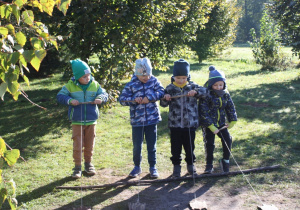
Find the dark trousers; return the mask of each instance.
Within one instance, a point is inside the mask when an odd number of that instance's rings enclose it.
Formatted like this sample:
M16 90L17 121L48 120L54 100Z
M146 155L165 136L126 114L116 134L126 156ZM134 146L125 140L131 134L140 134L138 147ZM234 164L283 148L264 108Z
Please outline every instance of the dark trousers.
M182 145L184 149L186 154L185 160L188 165L192 165L195 162L196 158L194 154L195 144L194 145L195 139L195 129L181 128L170 128L171 138L171 151L172 157L170 158L173 164L176 165L180 165L182 158L181 159Z
M206 160L206 164L213 164L214 155L213 157L213 155L215 147L215 134L208 128L204 128L202 129L203 133L203 140L205 145ZM221 138L222 145L223 151L223 159L229 160L232 143L232 138L229 133L228 130L229 129L223 129L217 134L219 138Z
M156 164L156 152L157 132L157 125L155 124L153 125L144 126L138 127L132 127L132 131L133 149L133 161L135 166L140 166L142 159L142 149L144 137L145 137L147 146L148 156L148 162L150 166L150 167L154 167Z

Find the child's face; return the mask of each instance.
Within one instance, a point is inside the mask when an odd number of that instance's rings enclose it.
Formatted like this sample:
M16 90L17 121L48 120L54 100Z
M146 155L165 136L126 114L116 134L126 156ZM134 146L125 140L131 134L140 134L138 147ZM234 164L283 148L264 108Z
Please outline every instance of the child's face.
M223 90L224 86L224 82L223 81L219 81L217 82L212 85L212 89L215 90Z
M152 77L150 75L146 75L140 76L142 75L137 75L138 79L143 83L145 83Z
M187 80L188 77L186 76L175 76L174 79L177 84L180 85L186 84Z
M78 79L78 81L81 83L79 84L85 85L89 83L91 74L85 74L85 75Z

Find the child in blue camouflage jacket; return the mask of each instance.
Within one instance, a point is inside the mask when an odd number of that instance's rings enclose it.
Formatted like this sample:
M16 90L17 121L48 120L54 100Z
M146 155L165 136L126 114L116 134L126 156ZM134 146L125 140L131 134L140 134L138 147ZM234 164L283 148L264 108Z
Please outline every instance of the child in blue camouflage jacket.
M164 89L160 82L152 74L152 67L149 58L136 59L135 72L130 82L127 83L121 93L119 100L122 106L130 106L130 119L132 127L133 153L133 161L135 166L128 176L132 177L136 177L142 172L141 165L140 167L142 156L141 154L144 135L146 140L147 145L149 169L151 178L157 178L159 175L156 166L156 152L157 130L157 124L161 119L159 108L156 102L158 100L164 96Z
M209 75L209 79L204 86L208 88L210 95L205 98L201 98L199 101L199 122L203 132L203 139L205 144L206 160L206 165L204 173L209 174L213 172L213 154L215 147L215 135L218 135L221 139L223 151L223 157L220 161L220 165L223 172L229 172L229 160L232 142L232 138L229 133L228 129L232 128L237 121L237 116L234 104L231 98L229 93L226 89L225 74L221 71L217 70L213 65L209 67L210 72Z

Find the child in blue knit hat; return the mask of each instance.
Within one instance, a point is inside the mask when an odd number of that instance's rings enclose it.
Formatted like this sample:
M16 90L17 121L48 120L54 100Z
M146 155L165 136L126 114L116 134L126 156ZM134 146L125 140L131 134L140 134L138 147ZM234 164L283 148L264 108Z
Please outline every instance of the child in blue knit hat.
M160 82L152 74L152 67L149 59L147 58L136 59L135 72L131 80L131 81L126 84L119 98L121 105L130 107L130 119L132 127L133 155L134 168L129 175L131 177L137 177L142 171L141 165L142 156L141 154L144 137L145 137L147 145L149 169L150 177L155 178L159 176L156 166L156 153L157 131L157 123L161 121L161 118L158 105L155 101L159 100L164 94L164 89Z
M95 175L96 171L92 163L93 150L95 142L95 134L96 136L95 127L99 114L98 105L105 103L108 99L108 95L104 89L100 85L91 75L90 67L83 61L77 59L70 61L73 73L74 76L70 79L66 85L64 85L57 95L57 99L59 103L69 106L68 115L69 119L72 123L73 154L73 160L75 164L73 171L72 178L76 179L81 177L82 172L81 170L82 152L84 155L85 172L89 175Z
M209 66L209 79L204 86L208 88L210 95L206 97L199 100L199 118L203 133L203 139L205 144L206 160L206 165L204 173L209 174L213 172L213 155L215 147L215 135L218 135L221 139L223 150L223 158L219 160L221 168L224 172L229 172L229 160L232 142L232 138L229 133L228 129L232 128L237 121L237 116L234 104L226 88L226 83L225 74L221 71L217 70L214 66Z
M190 175L196 174L196 169L194 165L196 158L194 154L194 150L195 132L199 125L197 99L206 95L207 89L196 84L190 81L190 66L188 62L183 59L174 62L173 73L171 83L165 89L165 93L164 98L160 100L160 104L163 108L169 106L168 126L170 130L171 148L171 159L173 166L173 177L181 177L181 163L182 159L181 155L183 146L185 153L185 161L187 165L187 170Z

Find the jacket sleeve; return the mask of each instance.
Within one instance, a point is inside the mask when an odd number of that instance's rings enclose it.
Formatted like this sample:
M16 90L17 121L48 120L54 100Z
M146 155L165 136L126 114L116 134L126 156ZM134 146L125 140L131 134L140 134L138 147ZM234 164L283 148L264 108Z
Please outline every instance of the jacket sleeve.
M208 96L204 98L200 98L199 103L199 117L200 125L204 127L208 127L212 125L214 125L214 123L212 119L209 115L209 98Z
M160 100L160 106L165 107L169 106L171 101L164 100L162 97ZM169 94L170 94L168 90L168 86L167 86L164 91L164 95Z
M96 99L101 99L102 102L105 103L108 101L108 94L105 89L101 88L101 86L100 86L97 91L97 94Z
M129 106L135 104L135 102L123 102L126 101L134 101L133 97L133 93L131 89L130 83L131 82L127 83L122 91L120 96L119 99L120 104L124 106Z
M67 85L63 86L61 90L58 93L56 97L58 102L58 103L66 105L69 105L69 101L73 98L70 95L70 93L66 86Z
M154 91L152 91L145 96L147 97L149 101L156 101L161 99L164 95L164 89L161 83L155 78L154 87Z
M236 121L237 121L237 116L235 107L233 102L232 99L228 93L228 101L226 106L225 109L226 114L229 122Z
M208 89L204 87L197 85L196 85L194 89L196 92L197 90L197 94L194 96L197 98L206 98L204 97L208 96Z

